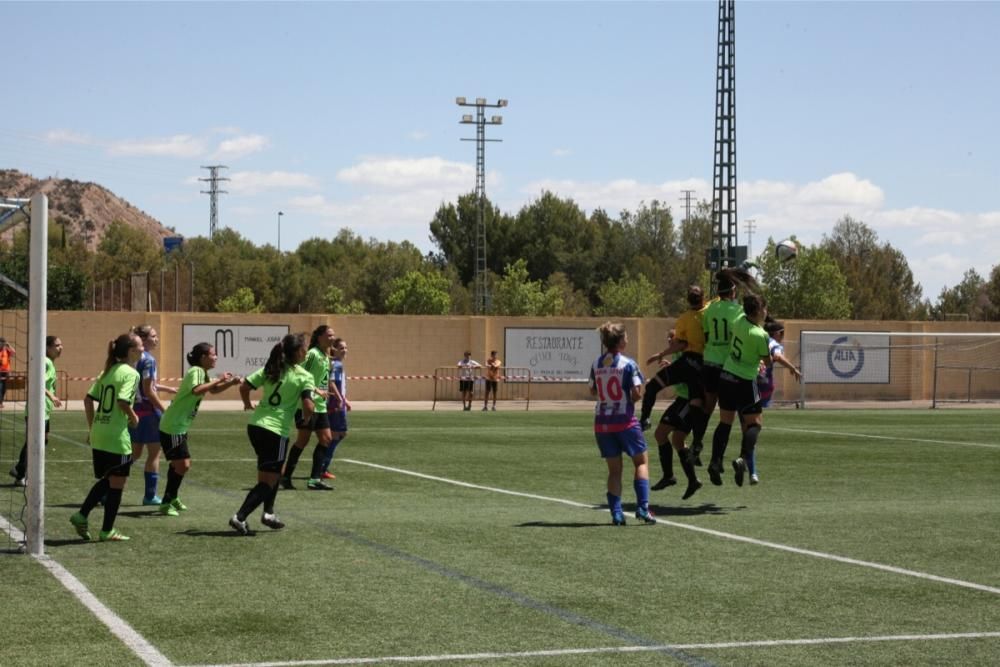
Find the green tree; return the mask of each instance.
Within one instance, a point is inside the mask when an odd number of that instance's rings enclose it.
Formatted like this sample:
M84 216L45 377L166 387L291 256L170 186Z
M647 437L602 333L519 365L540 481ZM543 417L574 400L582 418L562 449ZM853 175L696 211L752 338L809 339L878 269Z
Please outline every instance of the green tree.
M635 277L626 277L618 281L612 280L599 287L598 294L600 303L595 310L595 315L604 316L627 317L649 317L657 315L660 311L661 305L661 299L655 287L642 273Z
M621 221L629 241L631 260L625 265L632 274L641 274L648 278L660 296L657 313L667 310L678 313L687 309L685 297L687 285L683 274L679 269L678 237L669 208L663 206L654 199L648 206L643 201L635 213L622 211Z
M757 258L763 294L768 303L768 311L777 319L845 319L851 316L851 306L848 287L838 265L822 247L810 247L799 244L800 250L795 260L784 262L779 261L775 254L775 241L769 238L764 252Z
M503 277L498 280L493 290L492 310L494 314L513 316L547 316L559 313L563 306L561 295L557 289L543 289L542 281L530 279L526 260L520 259L513 264L507 266Z
M990 276L984 287L983 293L985 297L983 303L984 315L984 319L991 321L996 321L1000 320L1000 263L991 269Z
M936 303L931 310L931 317L936 320L965 319L974 321L984 319L989 301L986 295L986 281L974 268L970 268L964 275L960 283L951 288L943 287Z
M387 301L388 312L395 314L428 315L447 315L451 307L451 299L449 293L449 281L439 273L433 272L424 273L417 271L411 271L393 281Z
M848 286L852 308L851 317L855 319L877 320L910 319L919 313L923 305L922 288L914 279L903 253L887 243L880 244L876 232L864 223L846 216L835 225L831 236L825 236L820 245L836 262Z
M94 276L96 280L118 280L126 278L134 272L157 272L163 265L163 247L146 233L121 221L114 221L108 227L98 247L94 267Z
M441 205L430 222L430 237L438 249L438 265L446 264L455 267L462 285L469 285L474 280L476 261L476 236L478 224L478 196L473 192L459 196L457 204L448 203ZM495 271L502 267L507 254L505 250L508 221L487 198L484 204L484 220L486 231L487 266Z
M252 290L247 287L240 287L231 295L221 300L216 305L217 312L232 313L258 313L263 312L263 308L262 304L258 303Z
M327 289L323 297L323 312L334 314L364 314L364 304L357 300L347 302L345 296L344 291L338 287L330 285Z
M563 272L556 272L548 277L545 283L545 289L559 294L563 304L561 311L557 314L570 317L586 317L592 315L592 309L589 299L583 291L576 289Z
M602 236L598 225L586 216L576 203L569 199L561 199L547 190L536 200L521 209L514 218L510 238L514 256L507 258L505 266L518 259L525 259L532 280L544 280L557 271L565 273L574 286L587 291L592 282L601 259Z

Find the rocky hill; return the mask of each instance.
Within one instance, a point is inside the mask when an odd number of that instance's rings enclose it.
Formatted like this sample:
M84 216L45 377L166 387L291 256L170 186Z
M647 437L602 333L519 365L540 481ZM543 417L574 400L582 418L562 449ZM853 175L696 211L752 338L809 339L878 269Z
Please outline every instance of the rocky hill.
M163 237L176 235L153 217L99 185L93 183L51 178L40 180L16 170L0 170L0 196L11 198L28 198L40 192L49 197L49 220L65 224L67 235L82 238L92 251L99 244L108 226L117 220L144 231L159 243ZM8 231L4 236L7 241L14 232Z

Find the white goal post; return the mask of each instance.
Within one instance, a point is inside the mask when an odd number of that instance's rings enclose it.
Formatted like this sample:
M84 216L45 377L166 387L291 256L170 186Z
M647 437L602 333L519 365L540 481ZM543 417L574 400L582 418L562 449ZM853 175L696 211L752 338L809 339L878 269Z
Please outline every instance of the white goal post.
M897 402L936 407L949 403L1000 403L1000 332L976 332L852 331L802 330L799 337L799 357L803 378L800 388L799 405L804 408L807 402Z
M44 426L45 416L44 389L47 313L48 198L42 194L36 194L28 200L2 200L0 224L0 231L5 231L23 222L30 224L28 303L27 329L23 336L28 360L25 400L28 408L26 427L28 453L27 482L25 500L26 509L22 533L14 523L0 514L0 521L7 530L10 539L23 538L29 553L36 556L44 554L44 500L45 478ZM14 440L14 453L21 449Z

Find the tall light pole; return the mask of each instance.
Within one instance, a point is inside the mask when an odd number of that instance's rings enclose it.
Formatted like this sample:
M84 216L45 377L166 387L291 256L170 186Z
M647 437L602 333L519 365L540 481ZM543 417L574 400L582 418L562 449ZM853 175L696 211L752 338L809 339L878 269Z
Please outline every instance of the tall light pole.
M488 121L485 114L485 108L505 108L509 102L505 99L499 99L495 104L487 103L486 98L476 98L475 102L467 102L465 97L456 97L456 104L465 107L476 107L475 117L471 114L464 114L459 124L475 124L477 130L476 139L461 138L462 141L476 141L477 146L476 173L476 193L478 202L475 253L475 310L477 314L486 314L491 306L487 278L486 233L485 210L486 199L485 190L485 141L499 142L503 140L485 138L485 125L502 125L502 116L493 115Z
M284 215L282 211L278 211L277 216L278 216L277 221L278 219L277 230L277 248L280 254L281 248L281 244L280 240L281 232L281 219L283 215Z

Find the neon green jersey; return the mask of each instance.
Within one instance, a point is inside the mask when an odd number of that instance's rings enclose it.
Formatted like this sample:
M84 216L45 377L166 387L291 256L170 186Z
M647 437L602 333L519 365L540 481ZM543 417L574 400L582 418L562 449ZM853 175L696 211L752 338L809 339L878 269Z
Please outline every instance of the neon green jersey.
M54 363L51 358L46 357L45 361L44 376L44 386L46 391L55 394L57 374ZM47 394L44 395L45 411L45 420L49 421L53 405L52 401ZM24 413L28 414L28 405L26 399Z
M702 313L702 323L705 333L705 348L703 358L706 363L722 366L725 362L729 353L735 319L743 315L742 306L736 302L722 299L711 303Z
M300 401L303 397L312 398L315 385L312 376L298 364L285 370L276 384L265 375L263 367L246 377L245 381L252 387L262 389L262 395L252 415L249 423L271 431L283 437L287 437L291 430L296 409L300 406Z
M738 319L734 324L733 337L729 356L724 363L723 370L743 379L748 380L755 380L758 374L761 360L769 358L768 334L759 325L755 324L744 316Z
M178 435L187 433L198 411L203 395L195 394L193 390L198 386L209 382L209 378L205 369L199 366L193 366L186 374L174 398L161 417L159 428L161 432L173 435Z
M300 366L312 375L315 387L324 391L328 389L330 370L330 360L327 354L318 348L314 347L309 350L305 360ZM315 405L315 413L323 413L327 412L327 405L326 398L318 394L314 394L313 398Z
M86 393L96 402L94 419L90 429L90 443L93 448L118 454L131 454L132 447L128 429L127 415L119 407L118 402L122 401L131 405L136 394L140 376L134 368L126 363L118 363L99 377Z

